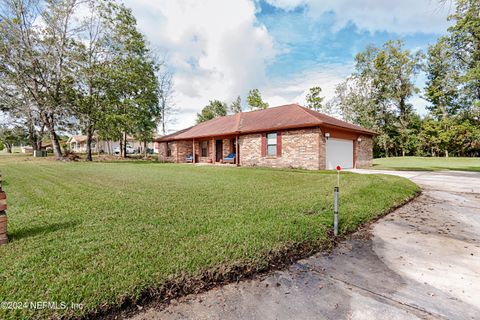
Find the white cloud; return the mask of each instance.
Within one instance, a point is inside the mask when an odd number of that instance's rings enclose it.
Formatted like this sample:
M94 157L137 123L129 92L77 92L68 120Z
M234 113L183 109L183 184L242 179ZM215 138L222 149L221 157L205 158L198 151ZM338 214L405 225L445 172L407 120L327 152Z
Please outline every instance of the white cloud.
M322 89L322 95L325 99L323 100L327 102L334 97L336 86L345 80L354 70L353 62L348 64L335 64L321 65L314 69L297 74L291 77L287 80L283 79L279 79L271 81L269 86L262 89L265 93L264 98L271 106L277 106L292 103L298 103L304 106L306 105L306 96L310 88L314 86L320 86ZM416 94L407 101L412 104L414 108L421 116L425 116L427 113L428 102L420 96ZM416 79L416 84L420 89L424 80L421 76ZM341 117L337 113L335 116Z
M334 30L339 30L344 27L350 22L355 24L360 29L372 32L379 31L383 31L404 34L421 32L424 33L443 33L449 25L446 18L453 9L450 2L443 4L435 0L403 0L399 1L379 0L308 0L304 1L296 0L267 0L270 4L288 11L293 9L297 6L306 4L308 8L307 13L313 19L321 18L324 13L333 12L335 21Z
M327 65L321 65L314 69L302 72L292 76L288 80L282 79L273 80L268 87L264 88L265 94L265 100L272 106L290 103L298 103L302 105L306 105L305 97L311 87L319 85L322 89L322 96L324 96L326 101L334 97L336 85L343 81L353 70L353 64L329 64Z
M284 10L289 11L307 3L309 1L307 0L264 0L271 5Z
M262 86L266 81L265 69L269 60L273 59L276 53L273 47L273 42L265 27L256 20L254 3L248 0L237 0L233 1L215 0L198 1L194 0L169 0L161 1L139 0L128 0L127 5L131 7L138 18L139 27L145 33L152 44L167 52L167 64L174 69L175 101L179 111L175 128L180 128L194 124L195 115L210 99L231 100L239 94L244 95L249 88Z
M288 54L279 50L286 40L282 39L283 43L276 42L264 25L257 20L256 13L255 0L157 0L125 0L127 5L132 8L138 20L139 26L152 44L166 54L167 65L172 68L175 94L174 99L178 110L176 123L169 129L181 129L194 123L196 113L213 98L229 102L240 94L243 99L251 88L259 88L265 100L272 106L295 102L304 104L306 92L311 86L320 85L327 100L333 97L335 86L352 72L352 64L321 64L316 68L295 74L283 73L283 77L269 79L266 74L267 67L279 54ZM274 6L290 11L300 6L306 6L305 20L315 21L326 17L328 21L334 21L334 30L339 30L349 23L353 23L360 29L373 32L382 31L404 34L413 33L444 33L447 26L446 17L450 8L443 7L434 0L404 0L400 1L370 0L349 1L345 0L265 0ZM287 26L277 37L289 31Z

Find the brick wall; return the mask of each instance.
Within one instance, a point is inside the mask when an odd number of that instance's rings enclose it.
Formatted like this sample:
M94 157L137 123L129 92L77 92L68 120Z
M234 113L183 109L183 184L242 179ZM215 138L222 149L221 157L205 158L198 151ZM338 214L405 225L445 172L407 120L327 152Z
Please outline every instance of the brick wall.
M240 136L240 165L245 166L261 166L281 168L300 168L316 170L320 169L325 169L326 161L326 143L324 135L319 127L304 129L288 130L282 131L282 153L280 157L276 157L268 156L262 157L261 151L262 145L262 136L260 133L256 134L249 134ZM187 155L192 153L193 147L192 140L172 141L172 157L166 158L166 142L159 143L159 160L164 161L178 162L183 163ZM356 160L356 168L362 168L371 167L373 159L373 141L371 137L360 135L361 141L355 141L357 159ZM206 162L210 159L215 160L215 147L216 139L209 139L208 157L200 157L201 154L200 141L195 141L195 149L197 156L197 162ZM225 157L230 153L231 147L231 139L223 139L223 157Z
M240 136L240 164L243 166L264 166L282 168L300 168L317 170L322 167L320 163L321 159L320 155L321 145L321 132L319 128L309 128L307 129L287 130L282 132L282 153L280 157L274 157L268 156L262 157L261 152L261 134L250 134ZM323 167L325 162L323 159Z
M172 157L167 157L167 143L165 142L161 142L160 144L159 142L159 147L158 160L160 161L169 162L173 161ZM174 141L172 144L172 156L173 154L173 145L177 144Z
M167 157L166 153L167 147L167 143L163 142L159 143L159 151L158 158L160 161L171 162L177 162L182 163L186 162L186 156L192 153L192 141L184 140L174 141L170 142L171 146L171 157Z
M358 137L362 140L356 142L357 148L357 156L356 167L359 168L367 168L372 166L373 160L373 141L372 137L368 136L363 136Z
M179 140L181 141L176 141L177 146L175 156L175 160L179 159L178 160L179 163L185 163L187 155L193 154L192 153L192 148L193 150L192 141L190 140Z
M327 169L326 168L326 138L324 137L324 133L322 132L320 128L319 129L319 162L318 169L323 170Z

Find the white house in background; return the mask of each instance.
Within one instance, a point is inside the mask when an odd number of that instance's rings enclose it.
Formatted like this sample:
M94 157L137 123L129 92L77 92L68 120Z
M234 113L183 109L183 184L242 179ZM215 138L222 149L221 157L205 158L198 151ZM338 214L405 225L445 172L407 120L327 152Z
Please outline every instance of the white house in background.
M91 145L93 153L104 153L113 154L115 149L115 148L119 148L121 142L117 141L103 140L98 140L98 137L93 137L92 145ZM85 153L87 145L87 135L76 135L70 137L67 142L67 146L68 150L78 153ZM131 136L127 136L127 145L137 151L138 153L143 152L143 143ZM158 143L152 142L147 143L147 148L153 149L155 153L158 153Z
M33 152L33 147L29 146L22 146L21 148L21 152L26 154L29 153L27 154L32 154Z

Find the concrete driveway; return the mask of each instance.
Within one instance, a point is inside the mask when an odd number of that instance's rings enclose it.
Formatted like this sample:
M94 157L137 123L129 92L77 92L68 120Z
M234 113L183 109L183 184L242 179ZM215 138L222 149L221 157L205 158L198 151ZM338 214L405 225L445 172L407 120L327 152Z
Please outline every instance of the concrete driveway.
M287 270L275 272L257 279L223 286L199 295L194 295L173 302L164 310L148 309L136 315L133 319L418 319L480 319L480 173L456 172L389 172L355 170L361 173L384 173L404 176L419 184L423 190L422 195L407 205L395 211L371 226L370 230L360 231L338 246L332 253L316 255L296 263Z

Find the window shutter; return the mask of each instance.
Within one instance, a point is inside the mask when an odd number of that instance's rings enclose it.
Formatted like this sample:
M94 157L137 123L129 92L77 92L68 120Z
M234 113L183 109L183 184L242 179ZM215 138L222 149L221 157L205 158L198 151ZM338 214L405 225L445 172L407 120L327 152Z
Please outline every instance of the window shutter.
M266 156L266 133L262 133L261 144L261 156L264 157Z
M277 157L281 157L282 153L282 132L280 131L278 132L277 133Z

